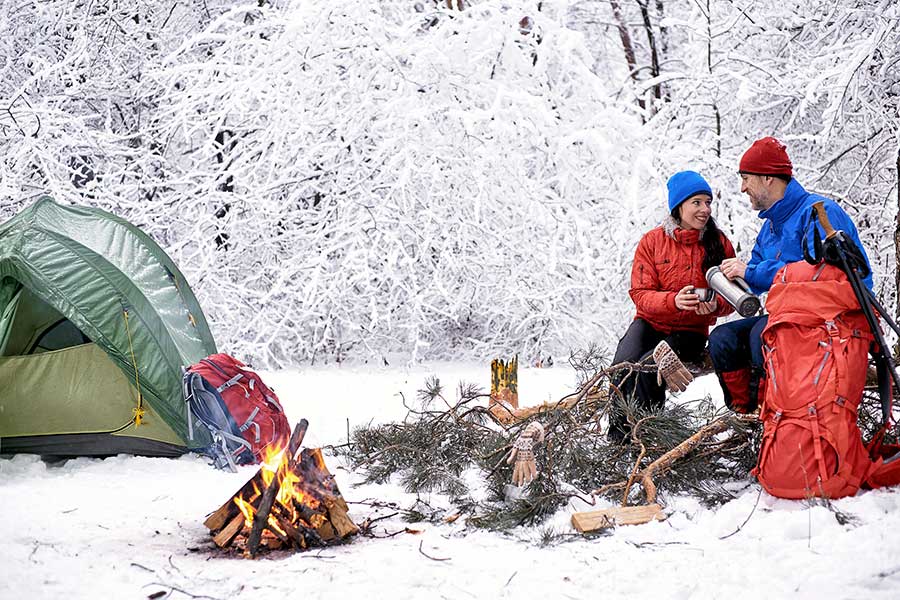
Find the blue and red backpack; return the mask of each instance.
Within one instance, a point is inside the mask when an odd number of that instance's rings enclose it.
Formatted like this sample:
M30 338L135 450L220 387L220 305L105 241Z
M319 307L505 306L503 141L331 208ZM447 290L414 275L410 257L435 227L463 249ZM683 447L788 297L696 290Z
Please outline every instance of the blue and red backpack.
M267 453L286 447L290 437L290 426L277 396L262 380L258 374L230 355L218 353L212 355L185 369L183 377L183 392L188 411L189 435L193 440L195 420L207 428L212 436L213 444L202 450L214 458L217 467L235 469L235 465L254 464L263 461Z

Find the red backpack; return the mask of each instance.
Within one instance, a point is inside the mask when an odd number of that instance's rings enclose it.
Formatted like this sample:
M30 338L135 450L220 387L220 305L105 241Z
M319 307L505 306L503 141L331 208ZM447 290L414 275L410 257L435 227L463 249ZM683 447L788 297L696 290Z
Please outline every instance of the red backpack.
M857 423L857 409L862 398L868 364L868 353L873 336L845 273L833 265L798 262L786 265L777 273L766 303L769 319L762 336L767 376L765 395L760 415L764 428L758 464L753 472L767 491L777 497L798 499L813 497L839 498L853 494L882 467L880 458L874 463L863 443Z
M259 375L231 356L219 353L211 355L186 369L183 378L184 399L188 406L189 434L193 440L193 419L201 422L211 433L214 444L205 450L212 455L218 468L230 467L233 471L235 465L261 463L270 447L273 452L287 446L291 434L289 424L277 396L262 380Z

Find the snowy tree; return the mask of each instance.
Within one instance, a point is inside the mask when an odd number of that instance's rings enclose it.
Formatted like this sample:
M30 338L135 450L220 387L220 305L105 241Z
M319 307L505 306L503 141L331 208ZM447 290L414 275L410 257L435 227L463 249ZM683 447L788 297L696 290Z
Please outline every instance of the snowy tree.
M526 360L598 343L611 349L633 311L626 295L630 266L637 239L665 216L665 181L674 170L698 169L713 183L717 218L746 257L760 223L739 192L736 164L753 139L773 134L787 142L801 183L840 201L857 222L876 270L877 290L895 307L898 134L897 87L898 7L889 1L811 2L765 0L745 8L729 0L483 1L454 5L435 0L211 2L195 5L149 0L138 3L52 1L0 7L0 51L4 57L0 115L2 218L44 194L106 208L134 221L165 246L192 281L222 349L274 367L314 360L471 357L518 353Z

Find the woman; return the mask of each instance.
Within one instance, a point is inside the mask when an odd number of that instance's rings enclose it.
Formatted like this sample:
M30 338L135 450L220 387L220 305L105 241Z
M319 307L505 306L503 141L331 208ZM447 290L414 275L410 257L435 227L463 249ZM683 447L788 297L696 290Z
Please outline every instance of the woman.
M715 296L709 301L703 301L693 290L706 287L705 273L710 267L719 265L723 259L736 256L731 243L718 228L711 215L712 193L710 186L699 173L683 171L672 176L667 183L670 215L661 225L645 234L638 244L632 268L630 295L638 310L635 318L618 344L613 363L641 361L651 354L661 341L665 341L678 356L686 360L699 360L705 347L710 327L720 317L733 311L732 307ZM623 371L613 382L626 400L646 409L661 409L665 400L665 389L655 373L628 373ZM614 411L610 420L609 438L620 441L631 432L626 417L621 411Z

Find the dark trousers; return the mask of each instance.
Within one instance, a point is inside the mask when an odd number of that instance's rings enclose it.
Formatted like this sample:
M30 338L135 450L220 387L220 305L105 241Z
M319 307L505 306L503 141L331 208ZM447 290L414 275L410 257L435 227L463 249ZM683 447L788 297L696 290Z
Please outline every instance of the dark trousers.
M656 330L645 320L639 318L634 320L620 340L612 364L624 362L639 362L648 357L659 342L665 340L683 361L698 361L701 357L707 341L706 336L698 332L680 331L666 335ZM620 371L612 380L626 400L644 409L659 409L665 404L665 385L657 384L657 372L631 373ZM612 410L610 420L610 437L624 436L628 429L625 415L619 410Z
M726 405L739 412L751 412L757 407L761 383L765 376L762 347L762 333L767 324L767 315L737 320L720 325L712 331L709 340L709 354L723 389Z

